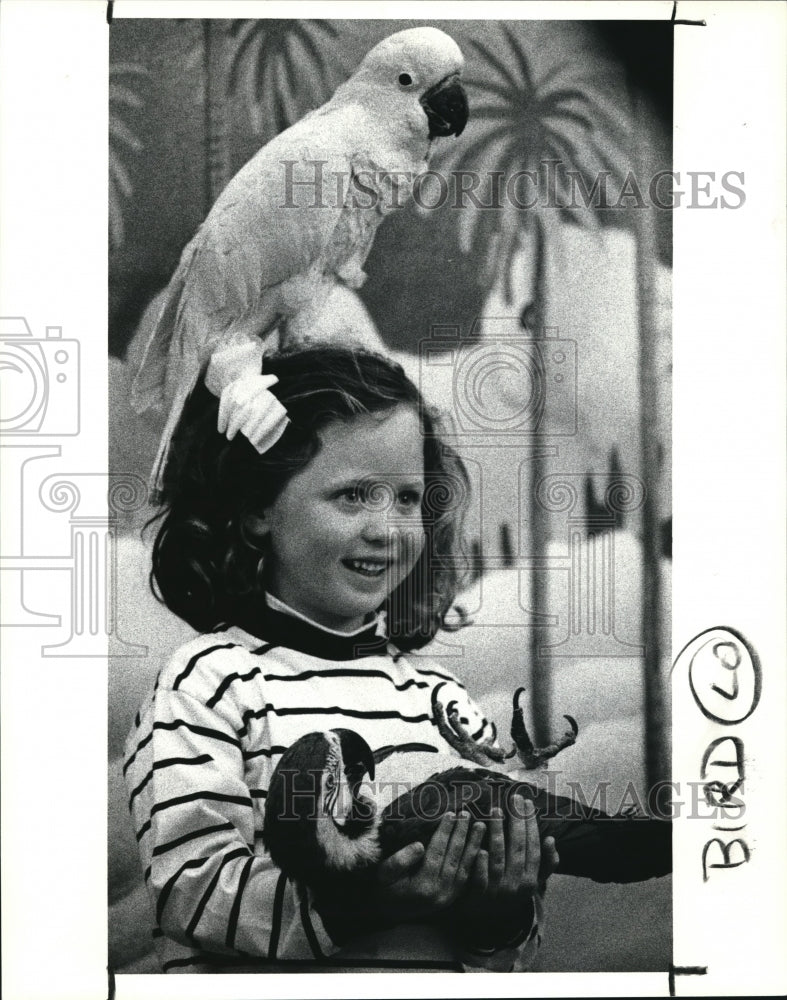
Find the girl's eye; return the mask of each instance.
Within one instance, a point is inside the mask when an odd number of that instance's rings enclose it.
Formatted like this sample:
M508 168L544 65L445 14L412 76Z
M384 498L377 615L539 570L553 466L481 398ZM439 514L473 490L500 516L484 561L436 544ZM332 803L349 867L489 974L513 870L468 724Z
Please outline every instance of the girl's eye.
M406 507L414 507L420 504L421 498L418 492L411 490L403 491L399 494L399 505Z
M359 487L350 487L341 491L339 495L341 498L352 504L362 503L363 499L363 494Z

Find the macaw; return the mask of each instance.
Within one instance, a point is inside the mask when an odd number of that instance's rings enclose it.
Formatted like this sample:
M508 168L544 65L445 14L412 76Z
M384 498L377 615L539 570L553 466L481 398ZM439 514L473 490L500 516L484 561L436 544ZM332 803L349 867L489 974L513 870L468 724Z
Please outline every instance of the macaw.
M263 841L274 863L298 884L320 895L355 892L372 875L377 864L415 840L427 846L445 812L466 810L478 820L490 819L493 807L509 810L518 794L533 801L541 838L554 837L559 857L557 873L589 878L599 882L629 883L662 876L671 872L671 823L664 819L628 814L611 815L571 798L555 795L500 770L505 758L517 755L526 768L536 768L574 742L578 731L573 718L566 736L548 748L535 748L527 733L517 691L511 732L515 748L507 753L491 743L478 744L465 732L451 705L442 711L437 687L432 696L435 725L460 753L470 753L472 763L486 761L487 767L470 767L460 764L433 774L378 810L372 791L376 765L396 750L388 746L375 752L357 732L342 728L306 734L284 752L272 776L266 801Z

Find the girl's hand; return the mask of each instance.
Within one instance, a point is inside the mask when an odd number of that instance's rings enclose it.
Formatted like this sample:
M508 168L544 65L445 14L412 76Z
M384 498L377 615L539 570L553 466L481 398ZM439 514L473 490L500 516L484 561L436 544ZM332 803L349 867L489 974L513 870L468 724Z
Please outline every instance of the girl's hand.
M478 852L466 899L455 911L457 930L465 942L477 947L496 947L515 939L517 934L531 925L534 911L533 897L558 865L558 858L553 838L546 839L543 861L535 811L532 802L517 795L512 802L513 807L504 832L504 821L500 809L494 810L489 825L489 851Z
M474 868L484 832L484 823L471 824L469 814L463 813L458 816L449 813L444 815L426 850L420 843L410 844L385 861L378 870L377 902L393 923L425 919L452 905L465 894Z
M424 921L452 904L466 892L484 833L484 824L475 824L471 831L469 815L445 814L426 851L420 842L411 843L384 861L377 870L376 881L371 891L351 897L336 898L329 896L315 900L315 905L329 934L335 943L342 945L370 931L388 928L400 923Z

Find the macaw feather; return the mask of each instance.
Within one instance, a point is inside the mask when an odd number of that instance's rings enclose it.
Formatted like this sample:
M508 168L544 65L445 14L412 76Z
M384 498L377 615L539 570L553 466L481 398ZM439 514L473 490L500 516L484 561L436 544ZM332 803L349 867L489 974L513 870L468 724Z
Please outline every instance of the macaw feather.
M512 780L509 776L492 770L459 766L436 774L391 802L382 813L379 830L382 858L388 857L415 840L427 846L446 812L466 811L477 820L489 821L493 809L500 808L506 817L517 809L516 796L533 801L541 838L554 837L560 860L558 873L588 878L598 882L629 883L662 876L671 872L671 824L663 819L610 814L569 797L554 795L528 782ZM481 847L489 847L487 831Z

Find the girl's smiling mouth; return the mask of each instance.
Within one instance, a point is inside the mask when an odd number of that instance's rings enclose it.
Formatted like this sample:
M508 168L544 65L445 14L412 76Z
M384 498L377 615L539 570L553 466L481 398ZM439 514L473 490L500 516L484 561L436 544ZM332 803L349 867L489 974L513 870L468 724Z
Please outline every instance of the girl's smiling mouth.
M393 566L393 561L389 559L371 557L364 559L343 559L342 562L346 567L364 577L369 578L376 578L380 577L389 569Z

